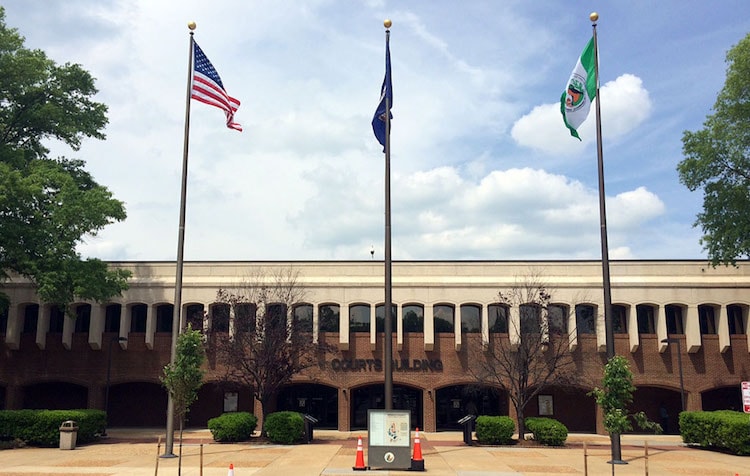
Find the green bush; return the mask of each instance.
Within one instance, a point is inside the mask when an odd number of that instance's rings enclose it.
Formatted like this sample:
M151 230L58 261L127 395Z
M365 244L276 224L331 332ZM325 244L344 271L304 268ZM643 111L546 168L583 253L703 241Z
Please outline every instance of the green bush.
M302 416L299 412L285 411L272 413L267 416L264 424L267 436L273 443L287 444L291 444L302 440L304 435L304 421Z
M230 412L208 420L208 427L212 434L214 440L220 442L232 442L245 441L250 439L257 426L257 417L250 413L246 412Z
M684 443L699 445L705 447L723 448L737 455L750 455L750 418L742 412L724 410L708 412L699 411L693 412L681 412L679 416L680 433Z
M568 430L566 426L555 419L539 417L530 417L525 419L525 425L532 434L535 440L544 445L553 446L563 446L568 436Z
M73 420L78 425L77 438L77 443L86 443L95 441L105 428L106 422L106 413L100 410L80 409L82 410L6 410L0 411L0 440L9 440L18 439L31 446L44 446L53 447L59 445L59 429L64 421Z
M482 444L497 445L504 445L512 443L512 438L515 431L515 424L511 418L507 416L479 416L476 420L476 424L475 428L477 440Z

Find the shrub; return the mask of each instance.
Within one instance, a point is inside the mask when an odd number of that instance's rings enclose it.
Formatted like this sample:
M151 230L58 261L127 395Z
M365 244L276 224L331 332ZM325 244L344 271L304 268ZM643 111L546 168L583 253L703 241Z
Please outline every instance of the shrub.
M299 412L285 411L272 413L267 416L264 424L267 436L273 443L287 444L291 444L302 440L304 435L304 421L302 416Z
M69 420L75 421L78 426L77 437L77 442L84 443L95 441L104 429L106 422L106 413L100 410L80 409L82 410L8 410L0 411L0 440L8 440L17 439L29 445L53 447L59 445L59 429L63 422Z
M231 442L246 441L251 437L257 426L257 417L250 413L246 412L230 412L208 420L208 427L215 441L222 442Z
M525 419L525 425L532 433L535 440L544 445L555 446L562 446L566 441L568 434L568 430L566 426L557 420L549 418L530 417Z
M515 431L515 425L512 419L507 416L479 416L476 420L476 424L475 428L477 440L482 444L499 445L503 445L512 443L512 438Z
M683 441L687 444L695 444L705 447L723 448L737 455L750 455L750 421L747 415L741 412L725 410L711 411L681 412L679 416L680 431Z

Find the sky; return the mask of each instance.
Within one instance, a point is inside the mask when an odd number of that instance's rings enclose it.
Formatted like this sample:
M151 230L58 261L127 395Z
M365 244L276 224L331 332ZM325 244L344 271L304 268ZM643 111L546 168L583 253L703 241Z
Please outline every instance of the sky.
M78 152L50 142L51 155L82 159L95 179L126 204L127 218L85 238L78 248L82 255L110 261L175 260L177 253L189 54L189 20L198 24L193 36L221 76L226 91L242 103L235 117L245 131L227 129L223 111L193 100L190 108L184 260L383 260L385 244L385 159L371 127L385 70L385 19L392 19L390 38L394 97L391 142L391 231L393 260L572 260L601 258L598 176L594 107L580 131L581 141L570 136L560 116L559 100L578 57L593 33L589 13L596 11L600 66L600 97L609 259L705 259L695 218L702 210L702 191L691 192L679 182L676 166L682 159L682 133L701 129L724 83L727 51L750 32L750 1L633 0L629 1L491 0L253 0L1 0L8 26L18 29L28 48L41 49L58 64L79 63L96 78L97 100L109 106L105 140L86 139Z

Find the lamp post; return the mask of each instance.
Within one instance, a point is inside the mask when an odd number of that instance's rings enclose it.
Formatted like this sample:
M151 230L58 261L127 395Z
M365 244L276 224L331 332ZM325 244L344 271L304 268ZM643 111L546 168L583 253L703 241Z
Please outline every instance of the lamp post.
M106 431L108 420L109 395L110 381L111 369L112 351L112 347L115 342L126 342L127 338L119 336L115 336L110 340L109 345L108 353L107 370L106 378L105 395L105 426L101 436L103 437L107 437L107 433Z
M684 412L686 409L685 393L684 388L683 371L681 353L681 348L680 339L676 338L666 338L661 340L662 343L668 344L675 343L677 346L677 352L678 366L680 387L681 401L681 410Z

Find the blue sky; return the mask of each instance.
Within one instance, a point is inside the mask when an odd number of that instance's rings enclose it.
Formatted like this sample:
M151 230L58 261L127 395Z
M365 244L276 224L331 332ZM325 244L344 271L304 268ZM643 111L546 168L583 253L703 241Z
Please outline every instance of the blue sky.
M577 58L592 33L589 12L598 12L602 120L610 259L698 259L706 257L693 224L702 206L702 192L690 192L679 183L675 167L682 158L682 131L700 129L725 79L725 52L750 32L750 4L746 0L696 1L564 2L560 1L324 0L295 1L3 0L7 25L19 29L28 47L43 49L54 61L80 63L97 78L98 99L110 106L106 141L88 140L78 153L52 143L53 153L83 159L96 179L126 203L128 218L80 244L82 254L109 260L173 260L176 254L188 52L188 20L197 22L195 38L219 72L229 94L243 101L235 119L245 127L241 134L224 127L222 111L196 102L192 103L185 260L310 260L370 259L370 249L382 260L384 228L383 155L370 126L384 72L384 18L390 18L394 94L391 165L393 258L422 260L467 259L599 259L600 253L594 110L580 130L581 142L569 136L560 116L558 101Z

